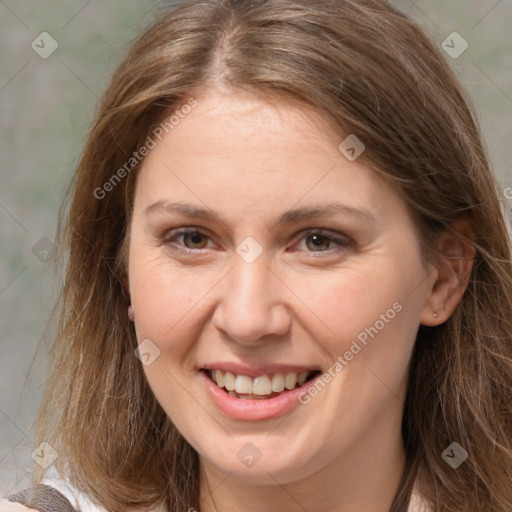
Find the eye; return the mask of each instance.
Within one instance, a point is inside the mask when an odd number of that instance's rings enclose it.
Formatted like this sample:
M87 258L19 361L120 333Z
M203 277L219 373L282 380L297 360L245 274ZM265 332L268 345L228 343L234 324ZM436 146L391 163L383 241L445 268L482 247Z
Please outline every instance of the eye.
M297 239L300 243L296 245L300 245L304 243L306 249L299 249L310 253L341 252L345 251L350 247L351 243L349 239L340 235L337 236L332 233L319 229L310 229L300 233ZM174 250L180 251L186 253L195 253L207 248L210 238L209 234L197 228L191 227L172 231L163 239L163 243ZM332 245L338 246L332 249Z
M341 252L347 250L350 245L350 241L347 237L333 235L332 233L324 231L320 229L310 229L300 234L300 242L304 241L305 250L313 253L334 252ZM331 248L333 244L338 247ZM300 247L301 243L298 244Z
M199 251L207 247L207 243L209 238L208 234L196 228L188 228L186 229L182 229L172 232L165 238L164 243L182 252L194 252ZM184 243L174 243L181 238Z

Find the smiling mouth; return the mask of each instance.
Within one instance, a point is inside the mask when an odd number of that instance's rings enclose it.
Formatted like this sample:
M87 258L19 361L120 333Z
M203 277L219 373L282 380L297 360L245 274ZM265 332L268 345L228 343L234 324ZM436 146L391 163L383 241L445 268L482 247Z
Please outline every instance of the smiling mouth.
M322 372L318 370L304 371L298 374L294 372L280 373L260 375L254 378L244 375L238 375L233 373L220 370L202 369L203 372L221 389L231 397L243 400L262 400L274 398L280 396L301 386L313 379Z

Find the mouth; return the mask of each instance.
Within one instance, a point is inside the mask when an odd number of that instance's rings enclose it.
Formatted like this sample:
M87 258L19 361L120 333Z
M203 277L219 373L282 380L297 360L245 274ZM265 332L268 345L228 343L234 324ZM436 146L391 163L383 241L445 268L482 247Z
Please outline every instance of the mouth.
M241 374L237 374L227 371L223 371L219 369L212 369L202 368L201 371L220 389L233 398L241 400L269 400L284 395L293 390L301 387L322 373L320 370L307 370L299 373L295 372L278 372L271 374L262 374L253 377Z

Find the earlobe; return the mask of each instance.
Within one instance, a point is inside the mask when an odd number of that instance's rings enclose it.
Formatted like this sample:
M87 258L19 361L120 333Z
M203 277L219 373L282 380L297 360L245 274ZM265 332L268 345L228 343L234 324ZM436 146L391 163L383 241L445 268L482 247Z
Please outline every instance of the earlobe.
M420 317L421 325L434 326L442 324L449 318L460 302L467 288L474 263L475 253L475 248L473 243L475 239L475 234L470 223L464 219L458 221L440 235L439 241L440 261L437 267L437 277L434 282L427 301Z

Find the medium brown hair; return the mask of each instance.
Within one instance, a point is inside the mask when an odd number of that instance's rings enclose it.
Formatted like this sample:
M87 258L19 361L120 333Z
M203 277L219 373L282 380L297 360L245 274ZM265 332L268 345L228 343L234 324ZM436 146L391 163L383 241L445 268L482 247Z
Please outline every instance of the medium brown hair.
M412 359L402 429L407 458L404 474L391 511L404 512L414 480L419 474L425 498L436 512L509 512L512 506L512 277L510 240L475 117L457 79L439 50L417 24L383 0L201 0L184 2L162 15L142 34L114 75L102 101L75 176L67 222L60 232L60 246L69 249L57 336L52 351L48 385L38 421L38 441L49 441L59 452L57 467L73 484L109 510L118 512L162 504L169 510L200 509L198 490L198 457L160 407L133 352L138 343L126 313L129 301L122 282L126 274L126 241L138 164L100 199L94 194L124 165L163 119L193 97L200 100L201 90L216 87L247 91L277 101L292 101L314 109L338 131L332 137L354 134L367 146L359 160L387 176L412 210L425 256L437 258L436 236L464 216L475 232L476 257L466 294L450 319L436 328L420 327ZM453 441L468 451L468 459L455 471L440 456Z

